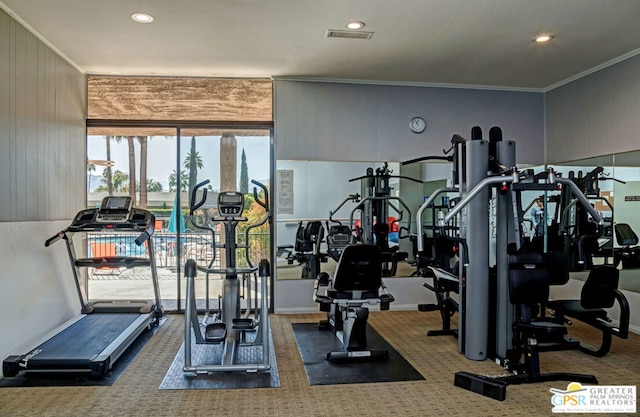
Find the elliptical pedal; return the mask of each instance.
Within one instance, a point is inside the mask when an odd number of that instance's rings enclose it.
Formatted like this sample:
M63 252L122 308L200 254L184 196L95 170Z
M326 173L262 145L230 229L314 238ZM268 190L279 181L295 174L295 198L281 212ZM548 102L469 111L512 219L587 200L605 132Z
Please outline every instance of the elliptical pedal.
M256 326L256 322L252 319L248 318L237 318L232 320L233 324L233 330L248 331L250 331L255 330Z
M227 330L226 332L226 327L225 323L219 322L213 323L208 324L205 328L204 337L206 343L221 343L225 341Z

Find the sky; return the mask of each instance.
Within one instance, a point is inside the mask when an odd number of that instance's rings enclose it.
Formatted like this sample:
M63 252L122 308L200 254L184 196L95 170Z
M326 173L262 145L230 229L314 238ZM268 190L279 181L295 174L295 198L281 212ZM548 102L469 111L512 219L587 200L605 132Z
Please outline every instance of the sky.
M162 136L152 137L148 142L147 177L163 184L163 191L169 191L169 176L176 168L176 157L177 153L175 137L166 138ZM249 180L255 179L259 181L263 181L269 178L270 157L269 146L269 137L237 137L237 154L238 182L242 151L244 149L247 161ZM219 137L196 137L196 149L202 159L203 167L198 173L198 181L209 179L214 189L219 189ZM112 139L111 144L111 160L115 162L112 171L118 170L128 173L128 146L126 140L117 143ZM106 160L106 148L104 136L89 136L87 143L87 155L89 160ZM181 169L185 170L183 163L190 149L191 137L184 137L181 141ZM102 172L105 168L101 166L96 166L96 171L92 173L91 190L101 184ZM140 145L135 139L136 170L139 170Z

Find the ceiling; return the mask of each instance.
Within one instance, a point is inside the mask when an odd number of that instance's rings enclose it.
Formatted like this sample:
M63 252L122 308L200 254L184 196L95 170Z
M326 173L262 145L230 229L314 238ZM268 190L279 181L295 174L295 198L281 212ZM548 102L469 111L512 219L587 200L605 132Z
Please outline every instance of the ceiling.
M82 71L91 74L228 77L269 77L364 81L425 85L471 86L544 91L608 64L640 52L640 0L232 0L0 0L0 7L31 29ZM369 40L324 37L328 29L344 30L347 21L358 20L366 24L364 31L375 32ZM147 24L136 23L130 17L135 11L153 15L155 22ZM555 39L544 45L534 43L532 38L542 33L551 34Z

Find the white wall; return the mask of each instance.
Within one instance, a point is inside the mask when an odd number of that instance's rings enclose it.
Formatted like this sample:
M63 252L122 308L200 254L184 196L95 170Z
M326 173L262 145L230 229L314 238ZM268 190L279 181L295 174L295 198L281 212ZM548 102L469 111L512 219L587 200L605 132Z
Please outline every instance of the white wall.
M2 265L2 277L0 283L0 328L0 359L4 360L8 355L25 354L40 337L80 312L80 305L72 276L71 268L64 242L60 241L48 248L44 247L44 241L68 225L70 221L57 221L53 222L0 222L0 234L4 243L0 252L0 265Z
M505 138L517 141L517 161L522 164L542 164L544 160L544 113L542 93L467 89L329 83L276 80L274 88L276 159L283 160L370 161L403 161L426 155L442 155L442 150L449 148L452 135L457 133L469 139L471 128L476 125L482 128L486 138L491 127L501 126ZM422 116L427 122L427 129L421 134L412 134L408 128L409 119L414 116Z
M626 184L618 183L615 184L614 202L614 221L617 223L629 223L636 233L636 234L640 234L640 223L637 216L640 211L640 201L625 201L625 196L640 196L640 181L626 181ZM640 172L640 167L636 169Z
M547 92L545 96L546 143L547 149L546 160L551 164L640 149L640 117L640 54L624 61Z

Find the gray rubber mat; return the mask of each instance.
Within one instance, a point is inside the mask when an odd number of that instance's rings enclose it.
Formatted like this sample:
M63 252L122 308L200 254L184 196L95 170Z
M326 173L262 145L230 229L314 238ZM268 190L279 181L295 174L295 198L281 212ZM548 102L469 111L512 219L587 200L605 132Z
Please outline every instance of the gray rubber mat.
M401 381L424 380L424 377L409 364L392 346L371 327L367 324L367 343L369 348L389 350L389 359L385 362L366 362L334 363L326 360L326 354L331 351L340 351L343 347L331 331L319 329L317 323L293 323L292 325L299 350L310 385L322 385Z
M254 373L238 372L214 372L196 375L183 373L184 361L184 341L163 380L158 389L227 389L250 388L275 388L280 387L280 383L273 341L270 337L269 346L271 370ZM199 365L220 363L223 351L222 345L206 344L196 345L192 337L192 364ZM260 361L262 356L262 346L245 346L237 348L236 363L255 363ZM251 334L247 339L251 341Z

